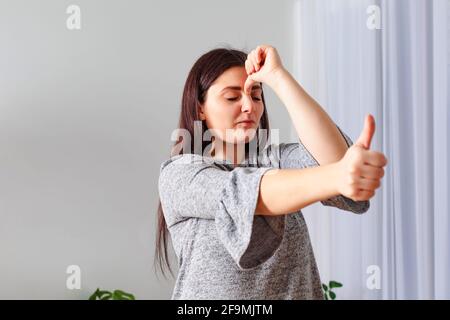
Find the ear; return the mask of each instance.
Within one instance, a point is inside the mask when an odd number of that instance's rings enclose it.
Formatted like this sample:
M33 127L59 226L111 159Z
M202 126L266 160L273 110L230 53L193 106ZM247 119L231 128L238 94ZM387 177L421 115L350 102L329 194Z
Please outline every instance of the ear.
M200 121L201 119L202 121L206 120L206 116L204 112L204 106L200 104L198 106Z

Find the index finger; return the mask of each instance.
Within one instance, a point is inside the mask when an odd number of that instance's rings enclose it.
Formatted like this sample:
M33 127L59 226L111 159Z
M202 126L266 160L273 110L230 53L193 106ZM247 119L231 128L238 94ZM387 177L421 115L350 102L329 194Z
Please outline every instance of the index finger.
M369 164L370 165L378 167L382 167L386 165L387 163L387 159L383 153L375 151L370 150L366 150L364 158L365 163Z
M245 82L244 87L244 91L246 94L250 94L252 89L254 83L255 85L256 81L253 80L249 77L251 76L248 76Z

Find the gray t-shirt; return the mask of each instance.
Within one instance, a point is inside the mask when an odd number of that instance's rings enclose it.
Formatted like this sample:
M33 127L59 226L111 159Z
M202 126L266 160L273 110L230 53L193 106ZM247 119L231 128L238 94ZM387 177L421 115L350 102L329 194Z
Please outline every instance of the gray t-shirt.
M159 190L162 206L178 262L179 269L172 299L323 299L320 277L313 252L307 227L301 211L281 216L266 216L254 215L258 199L260 180L264 173L274 168L304 168L318 166L318 163L300 141L296 143L270 144L260 155L260 160L256 165L249 160L238 166L234 166L228 161L221 161L193 154L177 155L162 163L160 170ZM369 208L369 201L354 201L341 195L320 202L325 205L356 213L365 213ZM339 129L350 147L353 143L348 136Z

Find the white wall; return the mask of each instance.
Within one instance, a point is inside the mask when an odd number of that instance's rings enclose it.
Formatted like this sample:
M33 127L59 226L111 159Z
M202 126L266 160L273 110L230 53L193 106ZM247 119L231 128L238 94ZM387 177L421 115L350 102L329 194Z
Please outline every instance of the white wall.
M85 299L98 287L110 290L119 288L132 293L139 299L170 299L173 281L158 280L153 269L153 261L159 165L166 158L171 144L170 134L177 124L182 88L188 71L198 56L210 49L225 44L248 50L263 42L276 46L289 70L292 66L291 21L292 1L205 1L115 1L62 0L24 1L0 0L0 299ZM287 112L277 98L266 90L271 127L281 129L281 141L290 139L290 122ZM81 7L81 30L69 31L66 27L66 9L71 3ZM66 267L73 264L79 265L82 273L80 290L67 290L66 285Z

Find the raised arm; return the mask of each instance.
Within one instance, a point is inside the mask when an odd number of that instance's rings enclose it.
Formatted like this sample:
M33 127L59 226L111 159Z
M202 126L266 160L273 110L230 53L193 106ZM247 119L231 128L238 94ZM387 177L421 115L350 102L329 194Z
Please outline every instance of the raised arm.
M280 56L275 48L267 45L258 46L258 47L249 54L246 63L246 70L249 76L245 87L248 89L254 81L262 82L268 85L273 90L283 103L289 114L299 138L320 165L332 163L341 159L348 148L346 143L333 121L325 111L302 87L286 69L282 65Z

